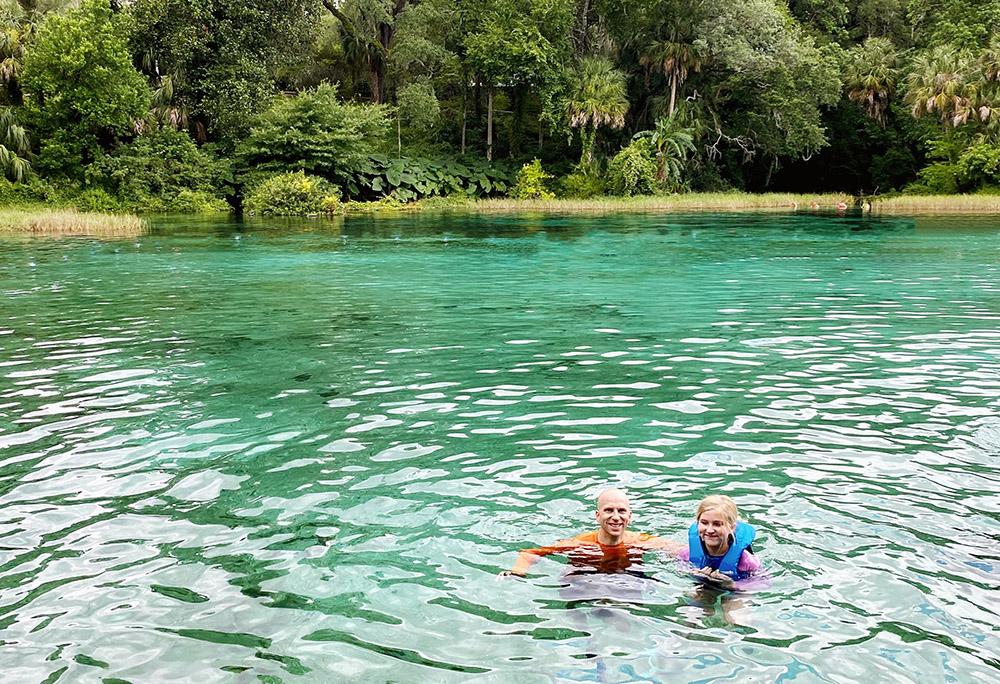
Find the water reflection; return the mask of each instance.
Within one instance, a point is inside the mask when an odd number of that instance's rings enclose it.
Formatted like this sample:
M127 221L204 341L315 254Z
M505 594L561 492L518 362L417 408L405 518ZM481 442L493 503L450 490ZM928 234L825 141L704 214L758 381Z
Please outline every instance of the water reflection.
M0 505L0 597L4 671L12 681L112 679L229 681L234 674L284 681L692 681L726 677L778 681L991 679L997 670L998 456L1000 449L995 229L928 231L910 221L854 216L651 216L537 218L445 216L284 225L163 223L136 244L80 240L0 243ZM695 504L706 492L731 494L760 533L759 551L776 580L742 607L701 595L670 561L653 558L638 598L571 601L560 593L558 559L543 559L537 577L515 584L492 582L519 549L574 533L592 522L592 495L609 484L629 488L636 513L632 528L682 538Z

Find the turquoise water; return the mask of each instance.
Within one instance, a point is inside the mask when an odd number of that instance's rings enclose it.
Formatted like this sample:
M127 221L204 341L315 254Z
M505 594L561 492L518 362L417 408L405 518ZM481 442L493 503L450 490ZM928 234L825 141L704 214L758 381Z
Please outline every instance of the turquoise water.
M1000 598L1000 219L885 219L834 215L526 217L460 216L256 223L162 221L141 239L0 239L0 665L5 682L709 682L993 681L1000 675ZM543 558L528 579L494 581L522 549L592 528L596 492L610 484L628 489L636 512L631 528L682 540L701 496L727 492L758 531L757 551L772 575L771 586L741 599L699 594L670 558L649 556L646 580L581 603L560 592L561 558Z

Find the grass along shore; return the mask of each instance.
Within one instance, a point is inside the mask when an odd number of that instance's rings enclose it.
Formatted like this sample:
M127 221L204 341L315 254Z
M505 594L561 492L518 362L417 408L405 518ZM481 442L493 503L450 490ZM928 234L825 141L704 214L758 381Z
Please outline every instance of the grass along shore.
M722 193L690 193L675 195L624 197L605 196L588 199L555 198L538 200L498 199L475 199L463 197L432 197L409 203L394 201L388 198L374 202L349 202L344 205L346 216L380 214L389 216L405 211L533 212L578 213L704 211L768 211L827 212L845 209L864 209L869 202L872 213L893 215L966 213L983 215L1000 214L1000 194L875 197L860 199L844 193L811 194L726 192ZM148 220L134 215L79 212L73 208L0 207L0 235L31 235L48 237L79 236L126 238L139 236L148 230Z
M146 229L146 222L135 215L79 212L73 209L27 208L1 208L0 213L0 234L14 234L58 237L63 236L130 237L141 235Z
M975 195L953 195L876 197L858 198L845 193L812 194L727 192L723 193L690 193L678 195L625 197L600 197L586 200L576 199L523 200L505 199L470 200L464 205L460 203L453 206L482 211L532 211L577 212L642 211L728 211L751 210L795 210L800 212L814 210L864 209L867 203L872 212L882 214L968 213L1000 214L1000 195L979 194ZM432 202L426 208L436 208Z
M1000 214L1000 195L981 194L971 195L933 195L929 196L909 195L884 198L875 198L871 199L873 211L880 213L904 214L913 213L965 213Z
M509 211L532 210L567 212L650 211L676 211L794 209L837 209L841 203L854 207L855 199L844 193L812 194L769 193L759 194L736 192L721 193L690 193L674 195L621 197L600 197L589 199L567 199L563 198L539 200L491 199L476 200L468 204L470 208L483 211Z
M693 193L657 196L615 197L609 196L586 199L557 198L544 200L436 198L422 199L415 208L426 210L450 209L491 212L516 212L523 211L599 213L618 211L738 211L745 210L806 211L836 211L842 209L864 209L867 203L875 214L963 213L1000 214L1000 195L952 195L877 197L858 198L845 193L804 194L784 193L759 193L727 192L723 193ZM392 204L387 204L377 210L392 210ZM348 215L355 213L348 208Z

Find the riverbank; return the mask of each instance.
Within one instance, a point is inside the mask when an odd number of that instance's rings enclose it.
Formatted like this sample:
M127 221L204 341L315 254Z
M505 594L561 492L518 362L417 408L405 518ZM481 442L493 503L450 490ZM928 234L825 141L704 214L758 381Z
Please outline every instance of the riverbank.
M389 202L367 203L351 203L347 209L347 216L359 213L366 214L416 210L421 211L453 210L479 212L520 212L531 211L561 213L601 213L621 211L641 212L774 210L779 211L840 211L857 210L879 214L912 214L959 213L1000 214L1000 195L953 195L858 198L845 193L808 194L726 192L722 193L693 193L657 196L619 197L599 197L588 199L559 198L542 200L441 198L428 198L412 204L401 204Z
M771 193L759 194L736 192L721 193L691 193L672 195L621 197L600 197L588 199L572 199L564 198L541 200L490 199L473 200L469 204L470 208L482 211L516 211L529 210L571 212L640 211L705 211L780 209L789 210L830 209L837 210L842 205L846 207L855 205L855 199L844 193L812 194Z
M1000 214L1000 195L977 194L972 195L899 196L888 198L875 198L872 202L872 210L879 213L905 214L910 213L916 214L923 213L961 213Z
M726 192L722 193L692 193L673 195L579 199L563 198L538 200L498 199L477 199L462 197L433 197L407 203L384 198L374 202L350 202L343 205L346 216L396 215L401 212L428 212L455 211L475 213L521 213L525 212L570 213L741 211L832 212L855 210L881 215L908 215L962 213L986 215L1000 214L1000 195L901 196L888 198L875 197L862 200L844 193L811 194ZM92 213L75 210L25 206L0 208L0 234L51 236L131 237L140 235L149 227L146 219L130 214Z

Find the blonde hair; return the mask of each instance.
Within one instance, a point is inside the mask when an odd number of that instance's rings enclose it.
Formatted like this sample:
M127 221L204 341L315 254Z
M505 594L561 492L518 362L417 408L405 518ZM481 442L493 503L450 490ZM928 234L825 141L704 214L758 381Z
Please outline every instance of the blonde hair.
M738 509L733 499L725 495L710 495L702 500L698 507L696 515L696 520L700 519L703 513L710 510L719 510L726 517L727 521L731 526L736 524L738 517Z

